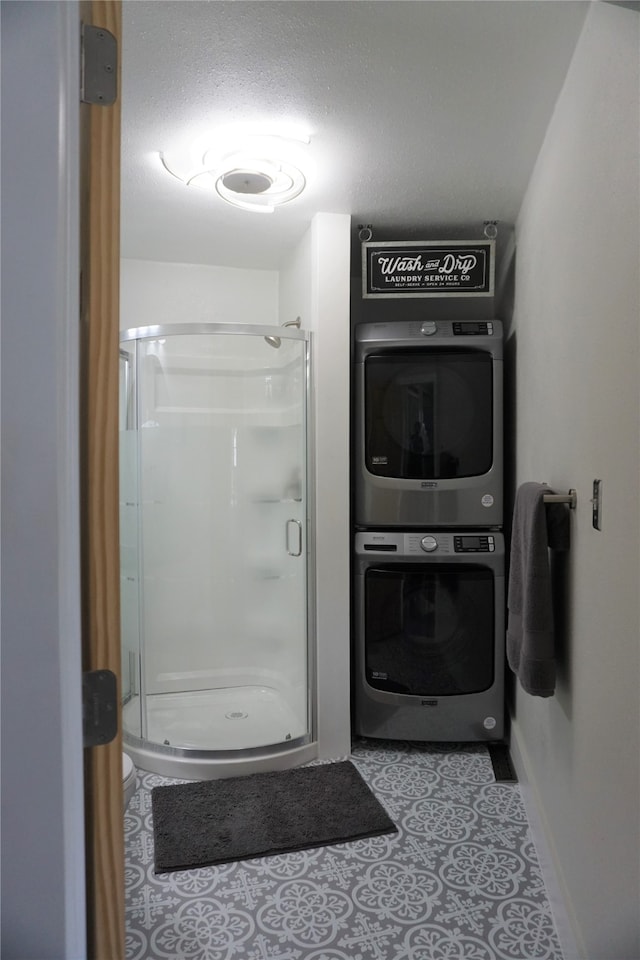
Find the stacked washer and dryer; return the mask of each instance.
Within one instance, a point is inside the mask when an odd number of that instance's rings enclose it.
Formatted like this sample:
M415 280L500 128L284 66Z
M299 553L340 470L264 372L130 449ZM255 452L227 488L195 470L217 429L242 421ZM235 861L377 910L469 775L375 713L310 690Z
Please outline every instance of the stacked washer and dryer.
M495 741L504 738L504 652L505 552L503 533L503 401L502 324L498 321L427 321L361 323L355 329L355 440L354 645L354 730L367 737L429 741Z

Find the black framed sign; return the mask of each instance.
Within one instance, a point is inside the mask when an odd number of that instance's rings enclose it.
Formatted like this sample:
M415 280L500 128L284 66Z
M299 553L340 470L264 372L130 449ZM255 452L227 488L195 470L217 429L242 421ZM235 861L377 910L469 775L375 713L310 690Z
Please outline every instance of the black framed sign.
M370 298L494 296L494 260L495 240L474 242L460 241L446 241L366 242L362 244L363 298Z

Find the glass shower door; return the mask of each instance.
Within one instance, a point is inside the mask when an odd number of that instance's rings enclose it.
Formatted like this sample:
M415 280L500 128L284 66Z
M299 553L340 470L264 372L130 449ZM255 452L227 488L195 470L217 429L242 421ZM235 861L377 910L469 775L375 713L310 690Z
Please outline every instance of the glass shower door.
M283 335L277 349L265 339L265 327L173 326L162 335L138 340L137 387L140 520L141 736L150 742L181 750L217 751L254 750L277 744L306 742L310 734L308 635L307 624L307 482L306 478L307 342L298 331Z

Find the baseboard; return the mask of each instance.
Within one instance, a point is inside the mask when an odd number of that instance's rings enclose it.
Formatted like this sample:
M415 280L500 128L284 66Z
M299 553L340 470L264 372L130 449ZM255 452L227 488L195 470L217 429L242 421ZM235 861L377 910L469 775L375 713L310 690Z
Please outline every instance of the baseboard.
M527 753L520 738L516 721L512 719L510 747L511 758L517 774L533 840L537 853L554 920L562 948L564 960L587 960L584 948L579 946L580 938L577 922L570 907L570 900L565 887L561 880L552 849L553 845L541 810L540 798L530 776L530 764Z

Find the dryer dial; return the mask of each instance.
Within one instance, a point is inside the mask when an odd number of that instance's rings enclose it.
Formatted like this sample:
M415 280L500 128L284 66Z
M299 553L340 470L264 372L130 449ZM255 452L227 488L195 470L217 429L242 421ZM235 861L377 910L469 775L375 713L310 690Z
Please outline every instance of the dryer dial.
M437 539L433 536L426 536L421 539L421 543L420 543L422 550L429 553L435 551L438 547L438 543Z

